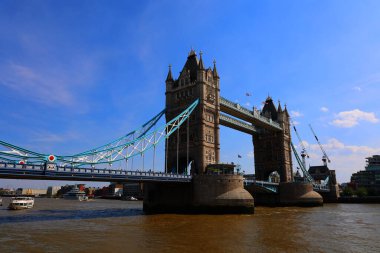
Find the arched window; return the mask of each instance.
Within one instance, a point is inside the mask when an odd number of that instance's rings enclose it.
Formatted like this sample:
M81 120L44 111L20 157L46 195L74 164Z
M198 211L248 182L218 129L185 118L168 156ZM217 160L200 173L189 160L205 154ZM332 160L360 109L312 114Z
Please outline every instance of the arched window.
M269 178L269 182L275 183L279 183L280 181L280 176L278 172L276 171L271 172L273 173L270 173L268 180Z

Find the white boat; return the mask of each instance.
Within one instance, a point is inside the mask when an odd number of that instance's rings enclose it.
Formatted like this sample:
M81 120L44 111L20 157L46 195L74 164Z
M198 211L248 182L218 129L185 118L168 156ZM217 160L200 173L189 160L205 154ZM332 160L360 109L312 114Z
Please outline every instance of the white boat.
M11 201L8 207L9 209L14 210L29 209L33 207L34 205L34 198L32 197L23 197L19 196L21 197L15 197L11 198Z
M79 188L75 187L70 190L70 191L63 195L64 200L65 199L72 200L87 201L88 199L88 197L84 195L87 194L83 191L80 191Z

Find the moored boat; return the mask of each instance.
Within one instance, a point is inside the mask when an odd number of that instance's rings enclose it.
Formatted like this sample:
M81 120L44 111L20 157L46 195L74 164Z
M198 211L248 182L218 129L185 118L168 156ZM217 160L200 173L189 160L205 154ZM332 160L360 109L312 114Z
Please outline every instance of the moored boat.
M34 198L32 197L24 197L18 196L20 197L15 197L11 198L11 201L8 207L9 209L14 210L30 209L31 208L34 206Z
M79 191L81 190L77 187L75 187L70 190L70 191L63 195L64 200L65 199L72 200L87 201L88 199L88 197L84 194L87 194L83 191Z

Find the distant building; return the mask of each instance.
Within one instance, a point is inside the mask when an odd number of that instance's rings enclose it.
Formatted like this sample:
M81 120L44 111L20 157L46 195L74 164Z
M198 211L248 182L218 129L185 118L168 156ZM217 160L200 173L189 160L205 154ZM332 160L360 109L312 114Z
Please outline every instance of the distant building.
M140 199L144 198L143 197L143 183L128 182L123 184L123 192L124 198L133 197Z
M294 174L294 181L297 182L302 182L304 181L304 177L300 174L298 167L296 173L292 173Z
M366 166L364 171L360 171L351 175L351 183L355 184L358 187L363 187L367 189L369 193L369 195L380 195L380 155L374 155L374 156L366 158Z
M111 183L108 188L109 190L108 195L110 196L121 197L123 194L123 185L121 184L115 183Z
M58 192L61 188L60 186L49 186L47 190L47 197L51 198L56 196Z
M92 187L88 187L86 188L85 189L86 195L91 198L93 198L95 195L95 193L98 188Z
M255 174L244 174L244 178L248 180L256 180Z
M58 196L56 197L61 197L68 192L75 188L78 188L80 192L81 191L85 191L85 184L78 184L70 185L66 184L68 185L61 186L59 190L58 190L56 194Z
M47 189L39 189L23 188L18 188L16 191L16 195L21 195L38 196L46 196L47 192Z
M380 171L380 155L375 155L371 157L367 157L366 166L366 170L369 171Z
M0 188L0 196L15 195L16 193L17 192L13 189L10 189Z
M336 185L337 184L335 170L330 170L327 165L322 165L318 166L310 166L308 171L309 173L318 184L322 183L324 181L328 180L334 185Z

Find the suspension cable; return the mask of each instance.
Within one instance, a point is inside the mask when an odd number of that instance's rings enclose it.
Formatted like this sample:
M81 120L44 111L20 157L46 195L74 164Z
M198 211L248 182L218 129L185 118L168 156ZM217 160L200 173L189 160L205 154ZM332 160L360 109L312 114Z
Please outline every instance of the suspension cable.
M168 153L168 148L169 150L168 143L168 139L169 137L167 135L167 127L166 129L166 143L165 158L165 173L168 173L167 167Z
M156 134L154 134L154 138L153 153L153 173L155 170L155 164L156 150L156 142L155 144L156 140Z
M15 146L11 144L0 141L0 154L1 160L7 159L16 162L20 160L28 160L27 164L43 163L50 159L49 157L54 157L56 162L61 164L60 166L72 165L72 167L91 166L102 164L111 164L118 161L124 160L126 163L126 169L129 169L127 162L134 171L134 157L150 148L155 148L156 144L166 136L166 149L165 170L168 171L170 170L169 166L175 165L168 163L169 151L174 151L174 146L170 148L169 138L177 129L177 172L179 172L179 162L180 154L179 150L180 132L179 128L188 118L200 101L198 99L184 111L168 122L162 127L154 131L151 131L160 118L165 112L165 110L140 128L109 143L96 148L72 155L50 155L38 153ZM150 145L140 146L144 141ZM131 157L133 161L128 161ZM191 158L187 156L187 160ZM170 162L176 162L174 160ZM173 139L175 138L173 134ZM155 160L154 165L155 168Z
M134 163L134 155L132 158L131 167L132 172L134 169L134 165L133 167ZM133 132L132 138L134 139L134 134Z
M145 161L144 156L145 158L144 154L146 153L142 153L142 161L143 159L142 163L143 161L142 171L145 171L144 164L144 159Z
M186 166L186 174L188 174L188 170L187 172L189 161L189 122L190 116L187 120L187 142L186 140L187 144L187 151Z
M180 126L177 130L177 167L176 169L178 175L179 167L178 169L179 165L179 136Z

